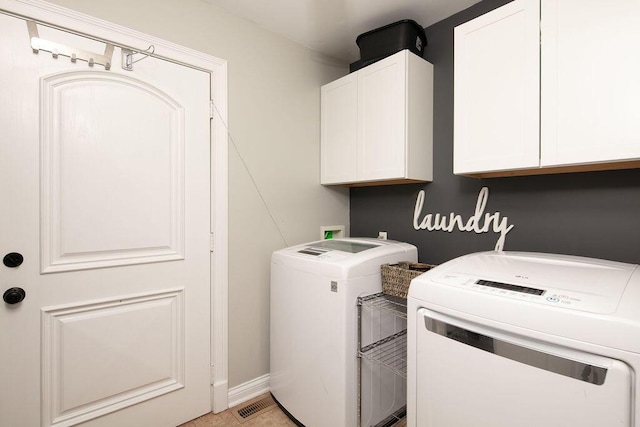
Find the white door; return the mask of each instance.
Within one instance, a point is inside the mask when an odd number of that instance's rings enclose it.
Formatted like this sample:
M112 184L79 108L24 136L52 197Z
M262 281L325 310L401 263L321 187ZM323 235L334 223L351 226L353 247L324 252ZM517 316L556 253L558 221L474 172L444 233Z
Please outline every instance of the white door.
M7 257L7 265L0 263L0 291L21 287L27 296L17 304L0 303L0 426L68 426L87 421L89 426L174 426L210 410L209 373L210 303L209 227L210 217L210 173L209 74L152 57L136 63L132 72L120 68L120 48L115 48L111 70L43 52L32 52L26 21L0 13L0 259L11 253L21 253L23 262L15 255ZM64 45L102 54L106 44L38 25L39 37Z

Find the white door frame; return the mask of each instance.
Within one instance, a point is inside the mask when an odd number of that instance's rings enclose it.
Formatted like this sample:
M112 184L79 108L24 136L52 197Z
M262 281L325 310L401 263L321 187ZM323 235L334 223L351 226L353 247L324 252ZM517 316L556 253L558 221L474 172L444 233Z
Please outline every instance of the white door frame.
M108 41L116 45L143 52L152 43L156 49L153 55L209 72L211 80L211 98L213 102L211 126L211 229L212 237L211 274L211 358L212 410L217 413L227 409L228 405L228 207L228 144L227 121L228 110L227 73L227 61L139 32L65 8L39 0L0 0L0 10L92 38Z

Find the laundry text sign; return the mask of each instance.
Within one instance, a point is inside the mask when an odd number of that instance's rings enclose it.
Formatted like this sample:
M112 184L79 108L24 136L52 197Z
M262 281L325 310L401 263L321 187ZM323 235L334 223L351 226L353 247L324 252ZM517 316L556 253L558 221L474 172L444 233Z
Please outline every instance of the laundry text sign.
M489 190L488 187L483 187L480 191L478 196L474 214L464 221L461 215L456 214L452 212L448 215L444 215L439 213L427 213L420 221L425 201L425 191L421 190L418 194L416 201L414 212L413 225L415 230L440 231L452 232L456 228L460 231L466 232L485 233L490 231L501 234L496 243L495 250L499 251L503 250L507 233L513 229L514 225L509 225L507 216L501 217L500 212L490 213L484 213L488 199Z

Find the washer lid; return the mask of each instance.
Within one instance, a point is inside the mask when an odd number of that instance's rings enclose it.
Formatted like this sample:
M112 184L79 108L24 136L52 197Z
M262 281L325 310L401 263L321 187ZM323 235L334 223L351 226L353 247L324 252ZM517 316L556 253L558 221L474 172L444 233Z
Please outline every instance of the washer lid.
M334 250L349 253L357 253L377 247L381 245L350 240L338 240L328 239L311 244L297 251L300 253L319 256L327 252Z
M340 238L306 243L278 250L273 253L271 258L272 264L277 264L298 270L335 279L368 276L376 276L380 281L380 265L386 263L395 263L401 261L417 262L417 248L407 243L388 240L382 240L371 238Z
M488 252L467 255L448 262L415 279L410 290L410 296L427 301L432 297L429 293L429 284L435 284L477 292L486 296L502 297L576 310L602 314L615 312L625 289L637 265L573 256L518 252ZM450 307L455 306L456 302L451 300Z

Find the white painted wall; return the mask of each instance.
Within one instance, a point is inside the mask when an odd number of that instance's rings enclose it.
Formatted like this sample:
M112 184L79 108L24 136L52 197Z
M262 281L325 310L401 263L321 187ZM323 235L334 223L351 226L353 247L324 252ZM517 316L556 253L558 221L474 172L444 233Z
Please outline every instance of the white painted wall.
M319 146L320 86L347 73L347 65L335 62L200 0L111 0L107 1L65 0L49 0L54 3L161 38L223 59L228 60L230 149L229 162L229 387L234 387L269 373L269 279L270 255L275 249L319 238L321 225L348 225L348 190L325 188L319 185Z

